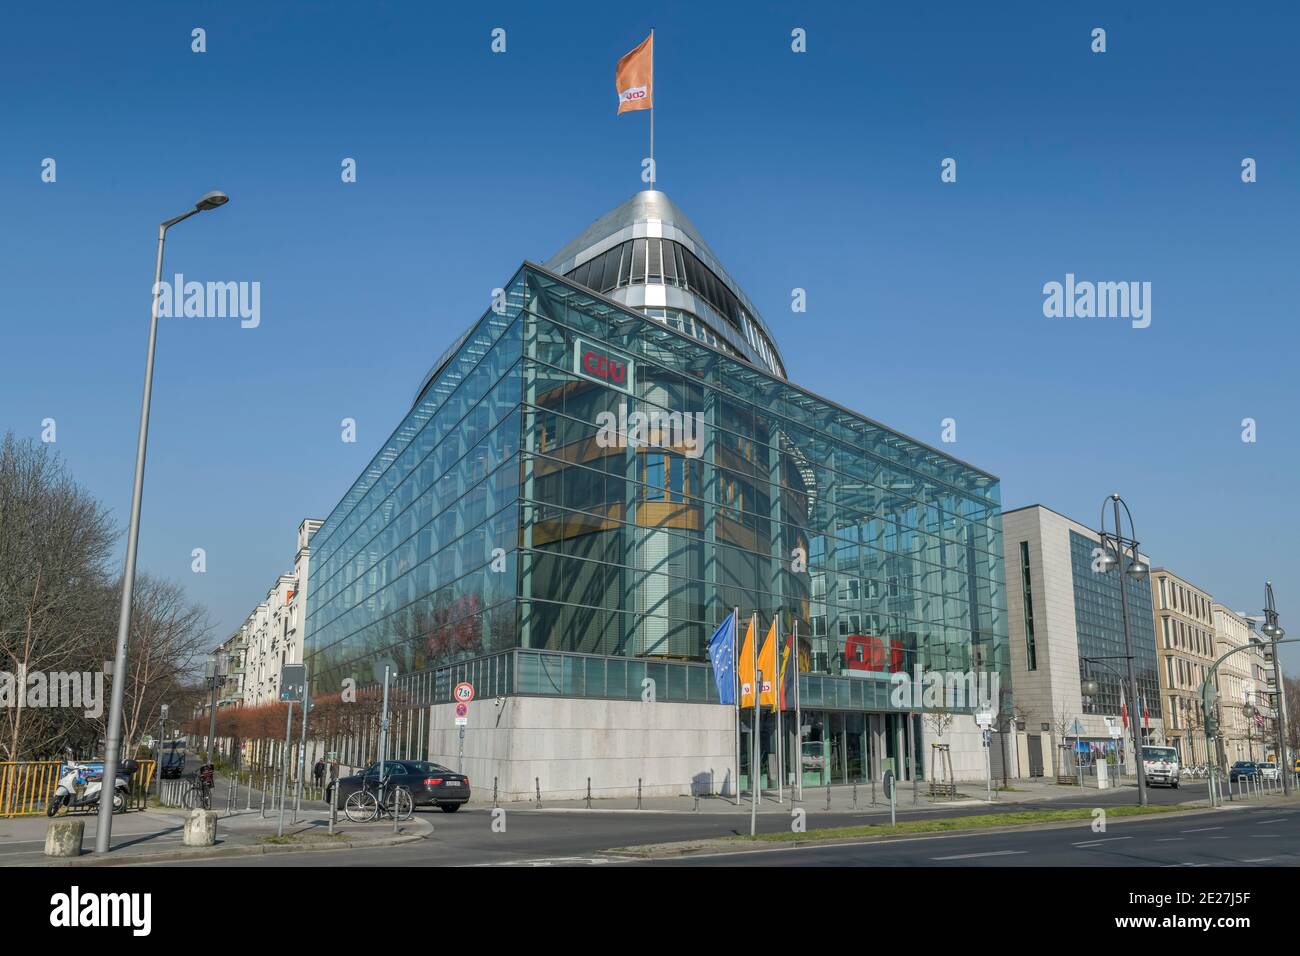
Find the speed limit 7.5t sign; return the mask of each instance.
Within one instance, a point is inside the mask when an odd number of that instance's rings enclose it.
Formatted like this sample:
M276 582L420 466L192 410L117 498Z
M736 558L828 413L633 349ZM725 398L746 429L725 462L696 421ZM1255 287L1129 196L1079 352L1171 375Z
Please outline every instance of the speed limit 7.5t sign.
M453 697L457 702L468 703L474 699L475 693L473 685L467 682L461 682L456 685L453 691Z

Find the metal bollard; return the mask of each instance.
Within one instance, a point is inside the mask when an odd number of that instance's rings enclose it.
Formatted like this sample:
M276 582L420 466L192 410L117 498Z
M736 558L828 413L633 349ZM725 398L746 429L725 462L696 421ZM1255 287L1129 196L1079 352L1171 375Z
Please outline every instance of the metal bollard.
M825 791L826 789L826 806L825 808L828 812L831 808L831 788L829 776L828 775Z
M591 810L591 778L588 776L587 781L586 796L585 801L586 809Z
M494 775L493 792L493 807L494 809L498 807L498 798L499 794L498 785L498 778Z
M694 781L692 781L692 790L694 805L694 811L698 812L699 806L699 797L698 788Z
M857 781L855 780L852 786L852 805L853 809L857 810Z
M873 775L871 778L871 804L874 806L876 803L876 785L875 778Z
M233 814L235 791L238 782L234 776L229 780L228 789L226 815L229 816Z
M247 790L246 811L251 811L252 807L253 774L253 772L250 768Z
M642 778L638 778L637 799L637 809L642 810Z
M261 818L265 819L266 815L266 797L267 795L265 787L265 776L264 774L263 783L263 787L260 792L261 796L260 809Z
M915 770L913 772L913 804L916 805L919 799L918 794L918 786L919 786Z
M535 778L536 796L536 807L541 808L540 782L539 778Z

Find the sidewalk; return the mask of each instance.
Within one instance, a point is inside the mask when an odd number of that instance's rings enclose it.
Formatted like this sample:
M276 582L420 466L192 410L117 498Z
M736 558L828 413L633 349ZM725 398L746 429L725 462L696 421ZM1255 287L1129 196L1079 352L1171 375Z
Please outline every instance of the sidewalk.
M69 859L44 857L44 840L50 820L45 815L0 820L0 866L82 866L123 865L309 850L328 850L394 845L421 840L434 831L427 811L418 811L411 820L399 823L395 832L392 819L354 825L340 811L333 836L329 832L329 809L323 802L304 802L297 823L293 823L292 791L284 809L284 838L277 838L279 812L268 793L265 817L261 811L261 791L252 791L252 810L248 810L248 788L236 787L233 812L227 813L230 780L219 777L213 792L212 809L219 814L215 847L183 847L183 826L189 812L182 809L158 807L116 815L112 824L113 851L104 858L93 853L98 815L91 811L60 815L59 819L79 819L85 823L82 857Z
M978 806L1011 806L1075 799L1094 800L1125 791L1135 791L1137 785L1131 782L1099 792L1095 787L1057 784L1046 779L1012 780L1010 790L994 790L989 802L984 783L958 783L956 797L929 797L927 782L904 782L898 785L896 807L898 811L946 811L954 808ZM543 790L539 809L536 799L498 802L506 810L541 812L577 812L706 813L731 814L750 811L750 795L743 793L738 806L735 797L701 795L697 803L691 796L644 797L639 804L635 797L603 798L593 795L589 805L585 798L549 798ZM873 788L870 783L856 785L835 785L828 789L824 786L804 787L801 801L786 787L780 801L775 790L761 792L759 813L787 813L796 805L810 811L853 814L876 812L888 813L889 805L880 786ZM1202 786L1183 787L1174 803L1204 802L1208 791ZM490 792L486 795L479 791L471 799L468 808L484 808L492 805Z

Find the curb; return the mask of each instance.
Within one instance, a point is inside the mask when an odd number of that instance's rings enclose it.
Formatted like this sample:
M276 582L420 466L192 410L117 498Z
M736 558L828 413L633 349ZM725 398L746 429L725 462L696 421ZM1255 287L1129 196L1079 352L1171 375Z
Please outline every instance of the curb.
M959 831L855 837L819 838L813 836L800 840L745 843L730 840L686 841L682 843L621 847L595 851L594 856L617 858L623 861L677 859L698 855L721 855L758 852L772 850L917 841L990 834L1077 828L1090 822L1086 817L1075 821L1059 821L978 828L967 828ZM1181 818L1219 812L1232 807L1204 807L1120 818L1108 822L1107 827L1175 814Z
M403 845L423 840L433 832L431 827L428 832L369 840L354 840L325 844L250 844L169 850L125 856L101 858L92 854L65 860L46 860L38 863L18 864L16 866L47 867L125 866L153 863L258 856L280 853L318 852Z
M72 859L63 862L45 861L25 866L62 867L110 866L127 866L163 862L175 862L232 857L244 857L291 852L315 852L361 848L370 848L400 845L426 839L422 833L373 841L353 841L324 845L278 845L272 844L240 845L207 849L197 848L188 851L171 850L128 857L101 859L92 856Z

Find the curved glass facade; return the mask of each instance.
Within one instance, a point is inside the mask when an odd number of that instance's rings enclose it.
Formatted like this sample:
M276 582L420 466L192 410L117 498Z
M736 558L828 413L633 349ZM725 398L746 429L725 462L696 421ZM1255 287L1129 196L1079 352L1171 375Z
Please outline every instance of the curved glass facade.
M515 660L525 650L557 655L556 664L604 676L591 687L610 687L609 661L679 662L702 668L709 634L733 607L757 613L762 630L778 615L783 634L797 621L806 687L819 707L887 707L888 676L902 669L997 670L1009 687L998 480L591 292L580 283L525 266L508 286L508 309L482 317L314 538L307 625L308 669L316 692L336 691L344 678L370 682L375 664L391 660L403 674L467 667L505 651L510 663L491 663L493 686L524 694ZM696 698L683 669L682 688L665 688L665 699ZM628 251L631 271L639 268L634 241L618 252L617 282ZM588 677L561 685L585 695ZM652 425L638 433L638 414Z

